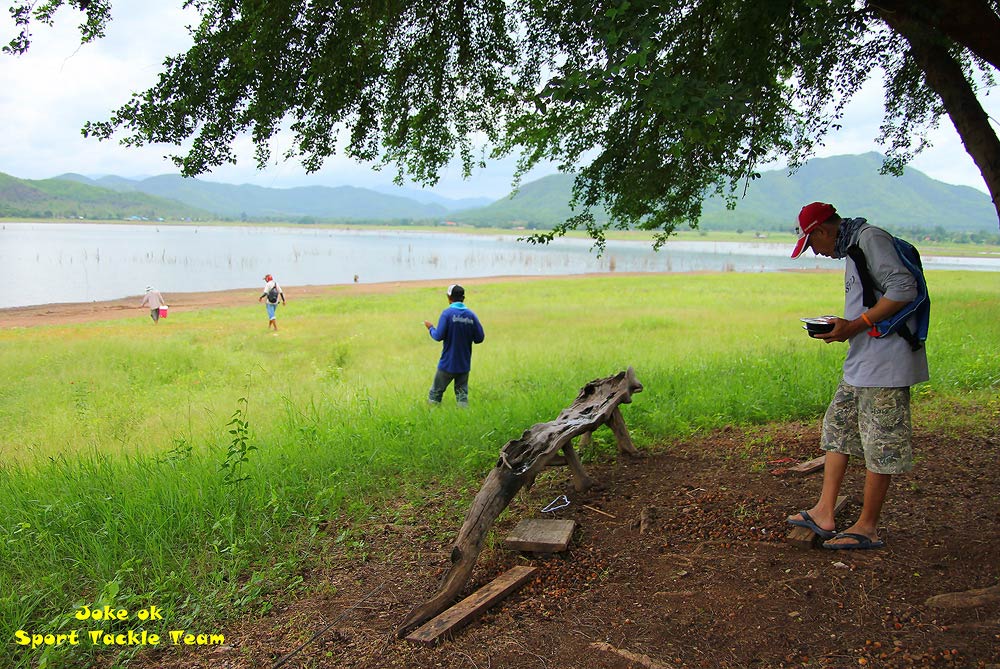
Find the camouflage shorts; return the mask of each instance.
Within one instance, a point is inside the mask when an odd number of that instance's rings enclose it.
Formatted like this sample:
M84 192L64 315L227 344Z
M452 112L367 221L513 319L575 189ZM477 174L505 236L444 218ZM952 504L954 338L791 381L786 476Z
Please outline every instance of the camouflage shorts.
M895 388L854 387L841 380L823 420L821 443L822 449L854 456L864 456L867 470L881 474L897 474L910 471L913 467L911 437L910 391L909 387Z

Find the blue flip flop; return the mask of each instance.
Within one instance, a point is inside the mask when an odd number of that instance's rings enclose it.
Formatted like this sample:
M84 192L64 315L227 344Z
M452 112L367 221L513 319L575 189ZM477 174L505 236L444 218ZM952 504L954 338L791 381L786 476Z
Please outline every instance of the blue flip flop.
M841 532L832 537L833 539L846 538L852 539L857 543L843 544L830 544L828 541L823 543L823 548L833 550L859 550L878 549L884 547L885 543L881 540L873 540L866 536L861 534L848 532Z
M833 538L837 535L836 531L826 530L818 526L807 511L799 511L800 519L790 519L786 520L787 523L796 526L807 528L824 540Z

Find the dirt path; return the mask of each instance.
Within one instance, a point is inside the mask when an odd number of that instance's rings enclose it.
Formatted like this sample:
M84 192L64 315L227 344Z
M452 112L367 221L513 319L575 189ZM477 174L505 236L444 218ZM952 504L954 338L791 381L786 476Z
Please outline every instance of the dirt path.
M1000 601L962 608L938 608L927 602L934 595L996 586L1000 577L1000 479L994 474L1000 439L996 406L975 409L983 429L961 434L926 431L916 422L917 469L893 485L880 532L888 547L875 551L836 551L796 548L784 542L786 514L811 504L820 487L821 475L793 478L771 474L774 445L779 444L801 461L817 456L818 424L782 424L745 431L731 429L658 448L641 460L617 462L606 456L586 466L609 486L605 491L576 495L563 468L544 473L532 491L517 498L495 529L496 541L480 556L469 592L515 565L535 564L540 572L531 583L451 639L431 649L394 638L395 627L411 607L433 592L448 563L449 546L460 520L439 521L443 500L458 496L447 490L430 490L421 509L391 509L351 528L352 550L332 538L347 527L331 520L329 536L296 596L275 594L251 608L271 607L269 614L246 616L224 627L225 645L212 648L183 648L147 653L138 666L182 669L272 667L277 659L303 646L284 666L377 669L424 667L466 668L611 669L834 667L1000 667ZM576 520L577 529L568 552L545 558L503 550L502 539L521 518L542 516L540 509L561 493L573 502L555 517ZM858 515L863 474L856 465L849 472L845 492L852 499L840 520L841 527ZM640 533L639 514L653 506L659 518L653 530Z
M0 309L0 329L70 324L119 319L142 316L146 311L138 306L142 297L137 295L120 299L85 303L60 303ZM292 286L282 286L289 301L336 295L361 295L393 292L402 288L445 287L448 282L436 279L399 282ZM169 293L164 295L172 313L202 309L250 305L255 303L260 293L260 287L209 292ZM585 277L610 276L605 273L554 276L505 276L463 279L463 285L470 286L492 283L532 281L541 279L550 280L569 280ZM612 276L637 276L651 274L617 272Z

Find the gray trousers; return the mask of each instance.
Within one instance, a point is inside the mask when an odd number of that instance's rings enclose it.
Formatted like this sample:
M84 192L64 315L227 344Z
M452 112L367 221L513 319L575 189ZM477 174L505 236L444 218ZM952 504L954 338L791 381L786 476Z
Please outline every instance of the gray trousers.
M428 397L429 401L436 404L441 402L444 393L452 381L454 381L454 390L457 402L459 406L467 406L468 402L468 383L469 373L454 374L438 369L435 375Z

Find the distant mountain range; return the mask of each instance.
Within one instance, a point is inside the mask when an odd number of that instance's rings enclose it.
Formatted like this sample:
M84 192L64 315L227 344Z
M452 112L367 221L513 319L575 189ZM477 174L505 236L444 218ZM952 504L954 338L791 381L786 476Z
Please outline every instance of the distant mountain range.
M486 206L492 202L492 198L482 197L462 198L454 199L441 196L429 191L397 186L377 186L372 189L384 194L407 198L418 202L434 204L438 204L450 211L464 210Z
M304 223L335 222L384 223L442 223L446 221L478 226L548 229L574 214L569 207L573 176L566 174L551 175L522 185L516 192L492 203L486 198L452 200L427 191L392 187L375 190L348 186L332 187L318 186L283 189L218 183L171 174L132 180L116 176L89 178L75 173L44 180L23 180L0 173L0 218L52 218L180 220L281 221ZM997 216L988 196L972 187L948 185L908 168L900 178L878 175L883 156L872 153L812 160L790 177L785 170L764 171L730 212L719 197L707 199L699 227L706 230L792 230L796 214L804 203L820 200L834 203L843 216L864 216L872 222L889 228L981 232L997 232ZM605 212L597 212L598 221L606 220Z
M786 170L762 171L761 178L751 183L746 196L738 200L736 210L728 211L722 198L712 197L705 202L698 229L760 231L791 230L800 207L811 201L832 202L844 217L866 217L874 224L899 230L916 228L931 230L939 226L948 231L976 231L997 232L997 216L988 195L971 187L950 185L933 179L918 170L907 168L901 178L878 175L883 159L879 153L813 159L789 177ZM516 192L486 207L456 214L455 221L484 226L518 225L530 228L547 229L575 213L569 208L573 181L573 175L558 174L525 184ZM594 216L600 222L608 219L601 210Z
M172 175L162 175L134 181L114 176L92 179L76 174L65 174L56 179L70 180L119 192L137 192L177 201L212 213L217 217L246 220L277 219L294 221L304 219L324 221L342 220L360 220L441 219L458 206L447 207L452 201L436 195L422 202L412 198L349 186L332 187L316 186L282 189L248 185L231 185Z

